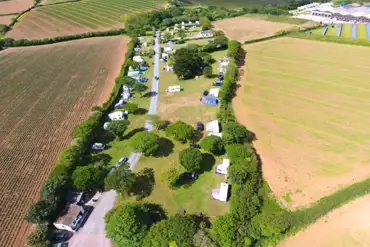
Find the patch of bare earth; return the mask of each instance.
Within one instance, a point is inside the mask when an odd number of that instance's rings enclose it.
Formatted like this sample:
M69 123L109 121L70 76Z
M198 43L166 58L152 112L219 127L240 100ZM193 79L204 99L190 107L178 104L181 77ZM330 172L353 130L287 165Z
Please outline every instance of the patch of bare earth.
M0 24L8 25L12 22L12 18L15 16L10 15L8 16L0 16Z
M0 2L0 14L9 14L18 13L23 11L33 6L34 3L33 0L9 0L11 1L6 1Z
M227 19L214 22L213 25L216 30L220 30L224 32L229 39L237 40L241 42L245 42L245 41L257 39L274 35L278 31L288 29L294 27L295 25L283 23L273 22L251 18L245 17L237 17L235 18Z
M285 240L278 245L278 247L340 247L366 247L370 246L370 221L368 217L370 210L370 195L368 195L334 210L327 215L305 229L299 232L295 235Z
M60 151L71 143L71 131L74 126L84 120L90 115L92 106L99 105L107 99L114 85L114 79L118 74L126 52L128 39L124 37L109 37L105 38L93 38L50 45L8 49L0 53L0 65L2 72L0 79L0 114L2 118L0 125L0 186L1 190L0 205L1 210L0 219L0 225L4 226L0 232L0 247L15 247L24 246L24 240L31 226L24 220L31 203L37 200L41 186L55 165L55 161Z
M369 120L368 121L370 103L368 95L370 91L367 85L368 72L367 67L370 56L367 55L368 48L286 38L277 39L245 46L247 53L245 72L245 79L241 78L240 87L233 102L237 120L256 134L257 139L254 144L262 160L263 174L273 192L281 202L292 208L309 205L319 199L355 182L368 178L370 174L368 163L370 159L368 145L369 136L368 132ZM354 62L345 58L349 56L358 57L361 61ZM292 200L289 205L284 198L288 192Z

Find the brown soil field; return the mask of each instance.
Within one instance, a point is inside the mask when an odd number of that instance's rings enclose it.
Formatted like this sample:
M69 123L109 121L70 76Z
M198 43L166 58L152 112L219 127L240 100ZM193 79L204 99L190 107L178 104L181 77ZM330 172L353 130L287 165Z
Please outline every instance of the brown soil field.
M0 125L0 185L1 191L0 206L1 210L0 221L2 228L0 232L0 247L7 247L12 246L16 247L23 246L25 237L31 227L24 219L31 203L38 199L41 185L53 169L58 153L71 142L71 131L74 126L88 117L92 106L102 104L108 97L114 85L114 79L119 73L126 49L128 38L124 37L111 37L109 38L95 38L36 47L8 49L0 53L0 111L2 118Z
M34 4L33 0L8 0L10 1L6 1L0 2L0 14L9 14L18 13L23 11L33 6Z
M367 69L370 64L369 48L363 47L288 38L280 38L244 46L247 53L245 70L245 78L240 81L241 86L233 103L238 120L256 134L255 146L262 160L262 167L265 179L280 202L290 208L309 205L324 196L329 195L343 187L368 178L370 174L368 163L370 159L369 141L370 111L370 91L367 86L370 73ZM346 58L356 57L356 62Z
M366 247L370 246L370 222L367 216L370 211L370 195L367 195L341 207L332 211L326 216L317 221L306 229L287 239L280 243L277 247L359 247Z
M9 25L11 23L13 15L9 15L11 16L0 16L0 24Z
M235 17L237 18L226 19L214 22L213 25L216 30L222 30L226 35L230 39L237 40L241 42L245 42L245 41L257 39L274 35L277 31L282 30L288 29L294 27L295 25L284 23L273 22L257 19L245 17Z

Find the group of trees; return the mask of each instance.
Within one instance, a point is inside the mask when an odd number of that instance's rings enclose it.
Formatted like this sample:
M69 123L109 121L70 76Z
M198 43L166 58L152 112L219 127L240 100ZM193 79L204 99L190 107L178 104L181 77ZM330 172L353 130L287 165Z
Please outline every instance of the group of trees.
M174 64L173 68L174 72L178 77L180 79L189 79L201 74L204 67L204 63L202 58L197 50L194 50L186 48L182 48L177 50L173 57L174 59Z

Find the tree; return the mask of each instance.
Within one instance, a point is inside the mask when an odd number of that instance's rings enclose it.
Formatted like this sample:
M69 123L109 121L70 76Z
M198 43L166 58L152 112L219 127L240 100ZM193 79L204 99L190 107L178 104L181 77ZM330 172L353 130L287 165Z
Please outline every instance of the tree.
M217 246L207 234L203 229L198 229L198 230L194 236L193 241L193 242L195 246L204 247L217 247ZM203 223L205 222L200 222Z
M237 221L233 216L232 214L228 214L220 216L219 216L214 223L212 229L213 227L214 238L220 246L225 247L238 247L237 242L239 238ZM238 245L241 246L243 245Z
M68 180L67 176L63 175L57 175L59 176L54 176L50 177L43 183L42 188L40 194L40 198L43 200L49 200L49 199L58 201L64 197L67 189L68 189Z
M212 68L210 65L215 62L215 61L212 56L207 53L205 54L207 55L202 56L204 63L208 65L208 67Z
M178 36L179 36L181 40L185 39L186 35L185 31L181 29L178 31Z
M194 77L202 72L203 65L203 61L198 52L198 51L185 48L182 48L177 50L174 56L174 73L181 79L189 79Z
M34 230L27 236L27 245L31 247L38 247L47 246L48 244L47 236L48 232L48 225L46 224L38 224Z
M168 126L165 131L167 135L171 137L176 140L184 143L191 140L195 137L196 132L194 128L180 120Z
M29 223L36 224L42 224L46 222L52 222L56 216L57 203L54 201L50 201L40 200L30 206L26 219Z
M158 130L163 130L167 128L167 126L171 123L167 120L155 119L153 122L153 126Z
M150 210L145 204L137 203L125 203L118 207L113 209L107 214L105 218L106 226L106 233L108 238L110 238L114 245L122 247L142 247L144 239L148 232L150 227L153 223L151 219Z
M211 152L216 155L220 155L224 153L224 147L223 142L221 138L217 136L208 136L201 140L200 144L201 148L207 151Z
M242 186L238 185L233 185L232 192L232 196L230 200L230 210L232 214L240 220L245 222L249 222L252 217L259 213L262 204L258 195L258 193L251 183L248 183Z
M135 134L132 138L131 140L131 144L135 150L142 152L145 156L152 156L156 154L160 146L159 143L160 139L158 135L155 134L150 132L144 131L145 132L140 132Z
M164 38L167 40L170 40L172 37L171 33L169 32L165 32Z
M203 70L203 75L207 78L212 78L213 74L213 70L211 66L206 66Z
M57 163L69 166L74 166L78 164L82 155L82 152L79 146L75 145L73 145L64 149L59 155Z
M176 242L177 246L186 247L193 247L193 238L195 234L197 229L197 225L194 217L189 215L182 216L180 215L174 215L176 216L171 216L167 219L159 222L153 225L150 229L145 239L143 247L160 247L169 246L171 242Z
M253 134L245 127L244 126L234 122L228 122L222 125L223 131L223 139L226 144L239 143L243 143L247 141L249 141L248 142L253 140Z
M79 190L85 190L94 191L98 189L103 187L103 181L105 174L104 170L98 168L93 165L89 165L87 166L79 167L73 172L72 177L74 187L75 187Z
M134 61L131 59L127 61L127 65L132 67L134 69L138 69L140 66L138 62Z
M119 166L116 170L109 174L107 176L104 180L105 189L108 191L109 190L115 190L119 193L124 196L130 195L133 189L133 187L135 183L135 177L133 173L131 171L128 164L124 163Z
M200 20L202 31L207 30L209 30L212 26L211 22L208 18L204 16L205 17L201 17Z
M108 126L108 131L116 137L116 138L121 139L128 126L129 122L126 120L114 120L116 121L111 121Z
M248 173L249 173L248 169L247 164L236 164L231 167L229 167L228 170L228 177L230 180L232 184L244 184L248 178Z
M241 45L242 44L235 40L230 40L228 43L228 45L227 56L233 58L237 61L238 61L241 54L242 49Z
M138 105L134 103L128 102L124 105L123 109L127 111L129 113L136 113L134 112L138 109Z
M193 172L199 171L201 167L201 162L202 164L203 158L201 152L196 148L195 148L190 147L183 150L179 153L179 161L182 166L188 171Z
M263 213L259 214L252 218L251 223L254 227L255 227L256 231L255 235L252 237L257 238L260 236L269 237L285 232L290 226L291 224L291 218L289 214L288 213L280 212L271 213L265 212L261 212Z
M170 166L170 167L162 169L161 174L161 180L165 183L172 189L175 187L177 182L180 177L181 173L179 169L175 166Z
M139 82L135 82L137 83L134 83L132 87L134 91L138 93L142 96L142 93L146 91L148 88L147 86Z

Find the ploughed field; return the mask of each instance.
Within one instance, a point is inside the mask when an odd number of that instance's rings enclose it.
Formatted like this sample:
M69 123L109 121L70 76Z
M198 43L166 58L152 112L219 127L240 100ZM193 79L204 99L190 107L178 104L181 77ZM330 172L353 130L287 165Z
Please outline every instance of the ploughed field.
M256 134L255 144L262 161L263 173L274 193L292 207L306 205L334 192L342 187L369 177L370 173L369 161L370 157L370 93L369 84L370 48L289 38L280 38L245 46L246 53L245 82L235 101L238 120L244 124Z
M114 84L114 79L118 74L126 51L127 37L114 37L112 38L97 38L36 47L8 49L0 53L0 112L2 119L0 125L0 186L1 190L0 205L1 210L0 219L0 225L4 226L0 232L0 247L21 246L30 227L24 219L31 203L37 199L42 184L54 167L58 153L71 142L71 131L74 126L88 117L92 106L103 103L109 96Z
M259 7L263 5L270 4L277 4L283 2L280 0L263 0L259 1L245 0L231 0L227 1L223 0L191 0L190 2L194 4L198 4L216 6L220 6L228 8L240 8L247 7L245 8L255 7Z
M0 1L0 15L4 15L15 14L23 11L33 6L34 4L33 0L9 0L7 1Z
M21 39L38 39L48 37L52 37L83 33L86 32L103 31L115 28L123 28L124 16L137 14L160 6L161 1L151 0L136 1L134 0L88 0L54 5L37 8L33 10L22 18L18 24L7 34L7 37Z

